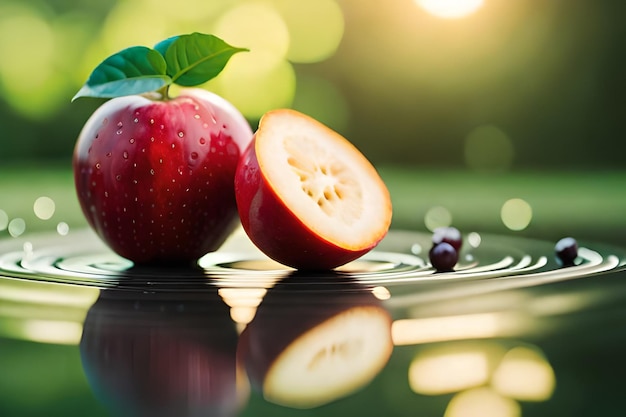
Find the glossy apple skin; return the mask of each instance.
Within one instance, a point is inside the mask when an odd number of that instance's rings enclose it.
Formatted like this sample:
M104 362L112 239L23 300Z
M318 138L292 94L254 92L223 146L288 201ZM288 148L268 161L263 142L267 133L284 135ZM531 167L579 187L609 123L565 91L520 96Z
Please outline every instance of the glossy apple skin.
M390 334L392 321L390 313L386 310L381 301L373 295L371 289L355 281L344 277L331 275L312 275L299 271L280 282L270 289L259 306L254 318L241 333L237 352L238 362L243 365L251 385L255 390L263 392L265 378L271 366L292 343L316 327L336 316L354 309L368 309L374 314L382 315L388 320ZM393 347L390 344L389 355Z
M329 270L345 264L360 257L375 247L380 242L376 241L369 246L356 251L341 247L319 236L298 218L285 204L269 184L259 166L255 148L256 138L254 138L244 153L236 170L235 181L235 188L237 204L242 226L253 243L270 258L284 265L303 270Z
M143 96L128 96L111 99L98 108L88 120L80 133L74 150L73 163L76 192L83 212L89 224L96 232L116 253L138 264L165 263L189 263L218 248L239 223L233 186L235 170L242 152L251 140L253 133L248 123L238 111L221 97L202 89L187 89L174 99L163 101L152 100Z
M228 308L217 294L194 292L144 293L140 291L104 290L85 318L80 346L81 359L87 379L97 398L117 415L132 416L234 416L245 402L247 392L242 393L237 381L236 349L238 336Z

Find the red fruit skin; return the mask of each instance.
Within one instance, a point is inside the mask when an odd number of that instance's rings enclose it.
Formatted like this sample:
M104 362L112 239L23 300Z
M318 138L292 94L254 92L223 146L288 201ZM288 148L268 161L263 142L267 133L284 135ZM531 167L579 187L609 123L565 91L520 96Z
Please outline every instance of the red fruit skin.
M345 264L360 257L375 247L379 242L374 242L368 247L358 250L343 248L319 236L298 218L284 203L264 177L260 169L255 150L256 139L254 137L240 160L235 177L235 189L237 204L242 226L253 243L270 258L284 265L301 270L329 270Z
M73 157L74 179L78 199L87 221L96 232L116 253L138 264L174 263L189 263L220 246L237 225L238 218L233 186L235 170L242 151L252 139L253 133L243 116L230 104L218 96L200 89L187 89L176 98L166 101L154 101L142 96L130 96L111 99L98 108L85 124L78 138Z

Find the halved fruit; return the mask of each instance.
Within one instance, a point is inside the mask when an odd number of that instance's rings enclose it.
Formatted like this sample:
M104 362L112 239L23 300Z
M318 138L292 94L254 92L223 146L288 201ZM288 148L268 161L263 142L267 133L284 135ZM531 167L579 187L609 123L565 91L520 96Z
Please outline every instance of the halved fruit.
M391 335L391 316L369 288L354 282L347 281L338 276L328 278L293 276L270 289L260 305L254 318L241 335L238 346L238 359L244 366L252 387L261 392L267 401L281 405L296 408L307 408L316 407L342 398L364 387L374 379L387 363L393 350Z
M390 195L384 183L373 166L357 148L339 134L314 119L293 110L282 109L266 113L262 118L253 140L240 161L235 178L235 188L239 213L244 229L254 244L269 257L285 265L300 269L331 269L354 260L374 248L386 234L391 222L392 211Z

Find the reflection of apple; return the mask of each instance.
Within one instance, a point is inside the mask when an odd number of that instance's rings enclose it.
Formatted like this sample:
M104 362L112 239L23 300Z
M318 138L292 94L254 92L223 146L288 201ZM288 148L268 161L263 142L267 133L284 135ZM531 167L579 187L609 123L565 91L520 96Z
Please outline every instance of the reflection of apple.
M238 393L236 357L237 334L227 307L215 293L200 292L190 293L147 293L105 289L86 317L80 348L85 373L97 397L122 415L139 416L230 416L235 414L241 404L241 397Z
M386 234L390 225L392 213L389 192L373 166L353 145L337 133L311 118L291 110L270 111L262 117L252 142L242 156L235 175L235 191L238 209L243 227L254 244L269 257L292 268L313 270L331 269L352 261L374 248Z
M293 275L269 290L258 309L255 317L241 335L238 350L238 357L245 367L252 386L262 392L268 401L282 405L298 408L308 408L318 406L346 396L368 384L382 369L388 361L393 347L391 337L391 317L371 290L353 281L344 281L338 276L331 279L313 278L309 280L303 276Z

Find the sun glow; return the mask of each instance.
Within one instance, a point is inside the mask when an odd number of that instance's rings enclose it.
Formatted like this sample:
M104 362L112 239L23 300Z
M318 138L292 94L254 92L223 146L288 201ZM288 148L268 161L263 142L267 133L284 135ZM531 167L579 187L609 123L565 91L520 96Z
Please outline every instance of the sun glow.
M415 0L419 6L432 15L442 18L449 19L462 18L470 15L475 12L483 6L485 0Z

